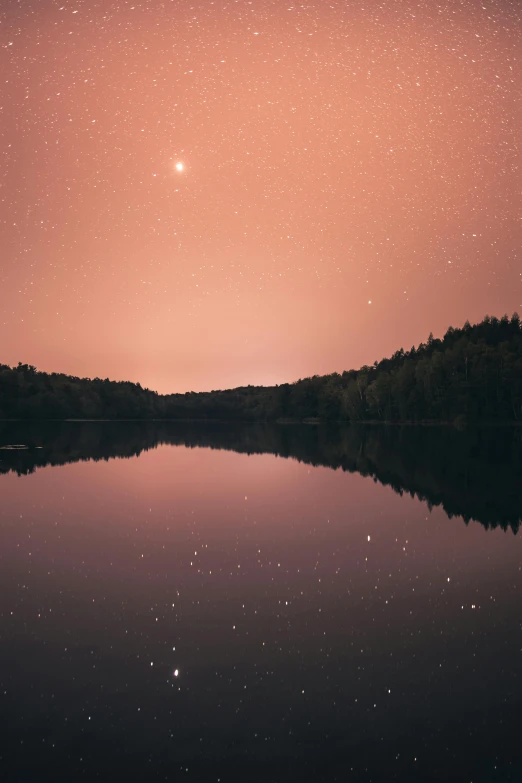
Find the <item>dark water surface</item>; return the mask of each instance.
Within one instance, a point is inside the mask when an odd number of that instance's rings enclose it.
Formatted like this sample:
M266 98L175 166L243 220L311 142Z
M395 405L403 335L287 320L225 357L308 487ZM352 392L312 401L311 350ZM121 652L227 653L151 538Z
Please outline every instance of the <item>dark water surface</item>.
M26 446L0 450L0 780L5 781L264 781L518 781L522 779L522 534L517 533L522 515L522 430L514 429L459 432L444 429L279 427L181 424L71 423L42 425L0 424L0 446Z

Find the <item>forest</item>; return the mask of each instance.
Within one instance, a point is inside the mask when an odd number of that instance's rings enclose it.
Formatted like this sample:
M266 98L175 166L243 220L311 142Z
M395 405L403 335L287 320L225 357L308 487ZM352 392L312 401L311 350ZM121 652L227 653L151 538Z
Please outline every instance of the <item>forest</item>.
M512 317L486 317L478 324L465 323L462 328L448 328L443 338L428 337L427 341L409 350L399 349L391 356L359 369L311 377L271 387L249 386L221 391L161 395L136 383L74 377L63 374L39 372L34 366L20 363L14 367L0 364L0 419L188 419L238 421L274 421L399 422L403 423L440 422L462 425L481 422L522 422L522 330L519 316L515 313Z

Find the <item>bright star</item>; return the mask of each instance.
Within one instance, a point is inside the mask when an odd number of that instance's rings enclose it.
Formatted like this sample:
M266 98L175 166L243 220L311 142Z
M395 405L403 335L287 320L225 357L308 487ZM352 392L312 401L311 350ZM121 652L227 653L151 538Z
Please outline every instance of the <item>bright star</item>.
M182 162L177 162L175 165L176 170L179 172L183 171L184 170L184 166Z

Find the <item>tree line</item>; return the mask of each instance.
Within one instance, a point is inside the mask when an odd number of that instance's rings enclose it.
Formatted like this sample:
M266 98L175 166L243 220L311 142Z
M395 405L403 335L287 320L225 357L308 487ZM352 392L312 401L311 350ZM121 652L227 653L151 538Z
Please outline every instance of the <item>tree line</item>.
M402 347L391 356L359 369L308 378L271 387L249 386L221 391L160 395L135 383L73 377L64 374L39 372L34 366L20 363L15 367L0 364L0 418L55 419L77 418L148 419L152 418L261 421L294 420L412 422L440 422L469 423L485 421L522 421L522 330L519 316L515 313L510 319L507 315L500 318L486 316L480 323L472 325L468 322L460 329L449 328L443 338L434 338L431 333L426 341L406 352Z

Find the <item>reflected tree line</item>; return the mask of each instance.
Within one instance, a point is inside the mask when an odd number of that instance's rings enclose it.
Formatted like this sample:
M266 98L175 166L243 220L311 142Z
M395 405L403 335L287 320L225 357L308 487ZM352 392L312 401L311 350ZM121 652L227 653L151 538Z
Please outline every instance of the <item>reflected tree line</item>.
M474 327L467 322L462 329L449 328L442 339L435 339L431 334L426 342L407 351L400 349L392 356L356 370L302 379L294 383L268 387L249 386L223 391L161 395L133 383L81 378L55 373L44 373L29 365L19 364L16 368L0 364L0 419L18 418L29 419L105 418L110 419L185 419L263 421L291 420L417 422L435 421L461 423L522 421L522 333L519 316L515 314L510 318L487 317Z
M317 466L324 466L370 477L400 494L407 493L426 502L429 507L441 506L449 516L460 516L467 522L475 519L487 528L499 527L517 532L522 518L522 427L480 427L460 431L452 427L429 427L361 425L240 424L217 422L182 422L15 422L0 424L0 473L29 474L39 467L88 460L134 457L144 451L165 444L231 450L247 454L269 453Z

